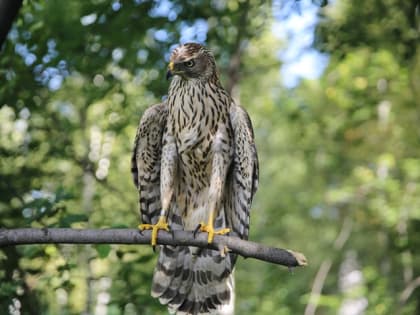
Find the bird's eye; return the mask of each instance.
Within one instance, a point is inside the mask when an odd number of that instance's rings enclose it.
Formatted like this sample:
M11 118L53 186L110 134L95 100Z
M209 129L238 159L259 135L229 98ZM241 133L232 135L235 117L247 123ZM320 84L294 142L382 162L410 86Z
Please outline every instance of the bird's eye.
M189 68L193 67L195 64L194 60L189 60L185 62L184 61L184 65Z

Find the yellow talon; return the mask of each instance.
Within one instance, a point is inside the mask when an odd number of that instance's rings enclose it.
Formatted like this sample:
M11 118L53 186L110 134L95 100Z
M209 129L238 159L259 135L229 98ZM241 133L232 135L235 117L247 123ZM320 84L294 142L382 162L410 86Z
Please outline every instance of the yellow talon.
M213 242L214 236L215 235L222 235L226 234L230 232L230 229L228 228L224 228L217 231L214 228L212 223L207 224L201 223L200 226L200 231L203 232L207 232L208 234L208 242L209 244Z
M169 226L167 222L166 223L166 219L164 216L160 216L160 217L157 223L153 225L154 224L141 224L137 227L141 230L147 230L151 229L152 230L151 243L152 246L156 246L157 242L158 229L159 230L165 230L169 232Z

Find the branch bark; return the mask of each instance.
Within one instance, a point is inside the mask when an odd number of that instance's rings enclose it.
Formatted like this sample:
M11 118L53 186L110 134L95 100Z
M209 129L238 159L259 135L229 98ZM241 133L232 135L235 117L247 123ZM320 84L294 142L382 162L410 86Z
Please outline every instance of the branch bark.
M20 228L16 229L0 229L0 247L27 244L47 244L54 243L77 244L150 244L151 238L151 231L145 231L141 233L136 229L82 229L60 228L46 228L42 229L34 228ZM246 258L250 257L264 261L289 267L304 266L307 264L305 256L299 252L266 246L253 242L243 240L233 236L222 236L216 235L212 244L207 243L207 233L199 233L194 237L193 232L187 231L174 231L173 234L163 231L159 231L157 244L164 245L192 246L222 250L226 247L232 252L236 253Z

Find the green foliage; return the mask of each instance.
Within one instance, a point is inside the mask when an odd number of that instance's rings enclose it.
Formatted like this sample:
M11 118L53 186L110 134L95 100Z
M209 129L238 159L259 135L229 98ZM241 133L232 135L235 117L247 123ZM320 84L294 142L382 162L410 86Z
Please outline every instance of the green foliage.
M109 254L111 250L111 246L108 244L99 244L95 246L95 248L98 254L99 258L104 258L108 257Z
M319 1L321 21L317 26L315 47L329 55L329 66L318 80L304 81L295 89L287 90L281 84L277 54L284 44L272 34L273 9L280 4L257 0L241 1L73 1L66 3L52 1L25 1L0 57L0 227L72 227L76 228L135 227L138 223L137 193L131 181L130 166L131 148L139 118L148 105L160 101L169 86L164 77L170 47L181 40L186 30L196 32L195 40L206 42L214 52L225 84L234 86L233 93L249 111L254 125L261 170L260 186L251 215L251 240L305 252L310 264L307 268L289 272L283 268L256 261L239 259L236 270L236 314L303 314L308 303L317 300L310 292L315 276L323 262L330 259L331 267L323 284L316 314L338 314L346 302L356 298L366 302L364 314L416 314L420 308L420 289L415 288L403 303L398 302L404 290L420 273L420 192L419 119L420 79L419 24L415 1ZM75 246L50 244L0 248L0 314L8 314L19 308L21 314L92 314L102 307L110 314L168 314L149 294L156 256L148 246ZM360 280L356 286L345 289L344 272L349 263ZM339 246L337 239L345 222L351 222L349 237ZM239 69L232 68L232 59L241 56ZM299 9L299 2L284 2Z

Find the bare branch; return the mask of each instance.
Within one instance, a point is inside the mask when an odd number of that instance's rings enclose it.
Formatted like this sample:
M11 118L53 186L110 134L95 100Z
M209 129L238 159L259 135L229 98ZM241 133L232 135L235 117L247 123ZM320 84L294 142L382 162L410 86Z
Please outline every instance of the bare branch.
M419 286L420 288L420 276L419 276L408 283L408 284L400 295L399 300L399 305L396 313L397 315L401 315L404 311L404 307L412 294Z
M136 229L82 229L60 228L47 228L43 229L31 228L20 228L16 229L0 229L0 247L27 244L42 244L55 243L78 244L150 244L151 238L151 231L145 231L141 233ZM174 231L173 234L163 231L159 231L158 240L158 244L163 245L192 246L204 248L218 249L227 247L231 251L240 255L246 258L250 257L272 263L283 265L288 267L303 266L307 264L305 256L301 253L288 250L265 246L254 242L242 240L233 236L222 236L216 235L212 244L207 244L207 233L201 233L194 237L193 232L185 231Z
M400 295L400 296L399 300L401 305L404 305L408 299L409 299L413 292L416 288L420 287L420 277L417 277L408 284Z
M318 270L314 280L309 298L309 301L305 309L304 315L314 315L317 308L324 285L329 272L333 262L332 258L326 258L321 264ZM346 217L343 221L341 229L333 245L333 249L336 251L340 251L343 247L349 238L353 227L353 223L349 217Z

